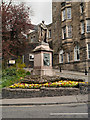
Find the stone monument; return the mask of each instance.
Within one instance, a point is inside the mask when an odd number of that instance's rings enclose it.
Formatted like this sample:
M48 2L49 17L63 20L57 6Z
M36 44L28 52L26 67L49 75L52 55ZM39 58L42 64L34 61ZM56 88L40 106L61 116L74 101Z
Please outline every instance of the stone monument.
M42 75L53 76L54 74L54 72L52 68L52 54L53 50L51 49L50 48L48 42L47 44L48 38L48 34L47 36L48 32L48 31L43 21L41 25L40 23L40 27L39 31L40 29L39 34L39 46L38 46L33 50L34 54L34 64L33 75L39 75L44 76Z
M40 22L38 29L40 30L38 30L39 36L39 42L43 41L43 42L47 43L48 37L48 30L45 24L44 25L44 21L43 20L41 24Z

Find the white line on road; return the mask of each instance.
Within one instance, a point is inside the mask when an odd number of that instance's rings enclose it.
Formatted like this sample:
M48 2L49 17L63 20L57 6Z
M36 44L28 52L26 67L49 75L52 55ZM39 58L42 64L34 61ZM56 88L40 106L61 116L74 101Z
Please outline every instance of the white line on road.
M88 113L50 113L50 115L88 115Z

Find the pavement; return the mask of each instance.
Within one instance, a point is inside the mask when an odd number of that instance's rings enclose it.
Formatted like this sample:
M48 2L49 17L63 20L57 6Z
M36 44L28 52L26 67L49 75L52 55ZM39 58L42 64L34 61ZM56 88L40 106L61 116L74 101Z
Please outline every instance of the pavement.
M86 95L78 95L64 96L60 96L56 97L58 96L52 97L42 97L30 98L26 98L12 99L0 99L0 106L13 106L28 105L45 105L60 104L64 104L79 103L87 103L88 101L88 94L84 94Z
M88 82L90 74L88 72L86 76L85 73L75 71L71 71L63 70L60 72L60 70L56 69L54 69L54 70L57 76L58 74L61 78L62 77L74 79L81 79L85 81L86 82Z
M89 74L88 72L86 76L84 72L73 71L61 70L61 73L59 69L53 69L56 75L59 75L61 77L73 79L81 79L85 81L86 82L88 82L90 76L90 72ZM25 70L30 71L34 69L31 68L25 68Z

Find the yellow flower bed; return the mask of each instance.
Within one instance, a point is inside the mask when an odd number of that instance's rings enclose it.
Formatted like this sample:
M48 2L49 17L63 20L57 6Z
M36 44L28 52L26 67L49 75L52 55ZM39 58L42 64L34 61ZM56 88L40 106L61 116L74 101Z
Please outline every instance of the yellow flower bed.
M11 88L25 88L34 89L42 87L74 87L78 85L79 83L83 83L84 84L89 82L82 82L68 81L65 80L65 81L60 80L62 81L54 82L49 82L41 84L32 84L20 83L16 83L8 87Z

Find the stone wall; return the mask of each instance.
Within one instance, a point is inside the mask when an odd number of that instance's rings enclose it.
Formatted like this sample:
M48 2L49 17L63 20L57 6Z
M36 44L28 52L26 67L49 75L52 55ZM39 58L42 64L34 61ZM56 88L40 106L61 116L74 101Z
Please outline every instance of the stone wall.
M60 66L62 70L68 70L72 71L85 72L85 70L86 68L88 72L88 69L90 65L89 66L90 62L89 64L90 61L89 60L87 61L79 61L66 63L60 64L58 64L59 68Z

